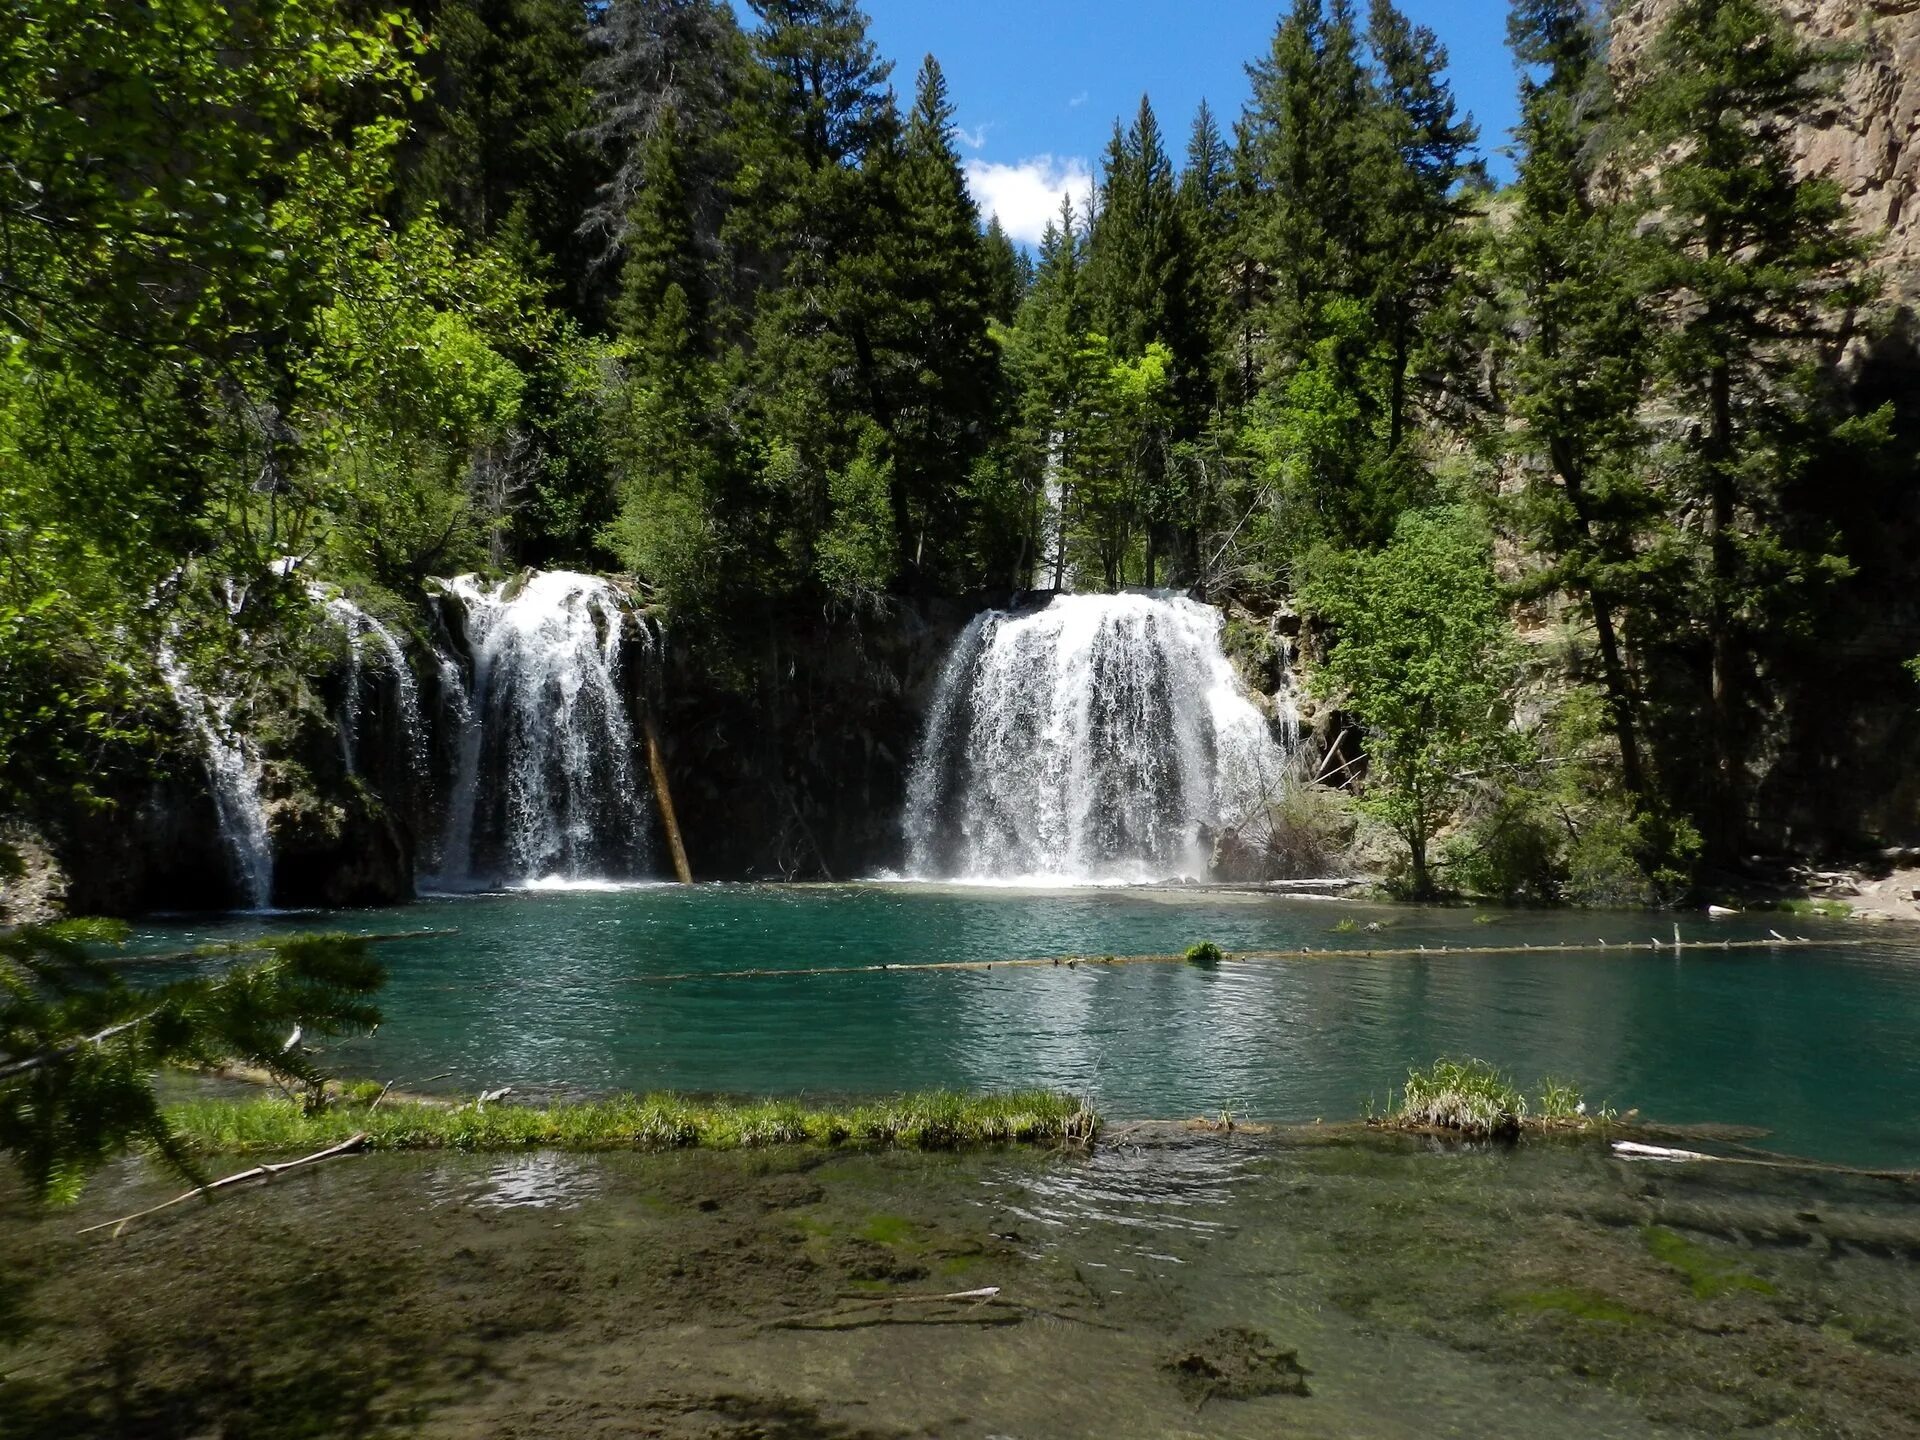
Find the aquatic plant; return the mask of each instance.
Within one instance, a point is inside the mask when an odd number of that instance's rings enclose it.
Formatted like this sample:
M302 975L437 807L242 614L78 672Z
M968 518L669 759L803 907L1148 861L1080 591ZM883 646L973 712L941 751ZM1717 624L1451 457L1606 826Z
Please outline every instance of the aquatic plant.
M1223 953L1219 946L1211 942L1202 942L1191 946L1183 955L1187 963L1203 967L1211 967L1219 965L1223 958Z
M1527 1108L1525 1096L1493 1065L1475 1058L1461 1061L1441 1060L1425 1071L1410 1069L1394 1119L1406 1126L1452 1130L1473 1138L1517 1135Z
M791 1144L895 1147L934 1150L1001 1144L1053 1145L1091 1141L1100 1120L1083 1100L1049 1091L979 1096L933 1091L859 1104L828 1106L789 1100L692 1099L670 1094L620 1095L600 1100L537 1106L478 1101L455 1105L417 1099L384 1105L338 1101L314 1113L278 1098L187 1102L171 1108L166 1116L174 1132L193 1153L233 1155L315 1149L363 1134L373 1150L452 1149L473 1151L548 1148L575 1150L704 1148L729 1149Z
M1486 1061L1471 1059L1441 1060L1425 1070L1410 1070L1397 1105L1384 1117L1375 1114L1370 1101L1365 1119L1370 1124L1391 1128L1452 1131L1468 1138L1517 1138L1520 1134L1554 1132L1581 1133L1605 1126L1615 1118L1613 1110L1590 1110L1576 1085L1550 1077L1541 1081L1533 1104L1508 1076Z

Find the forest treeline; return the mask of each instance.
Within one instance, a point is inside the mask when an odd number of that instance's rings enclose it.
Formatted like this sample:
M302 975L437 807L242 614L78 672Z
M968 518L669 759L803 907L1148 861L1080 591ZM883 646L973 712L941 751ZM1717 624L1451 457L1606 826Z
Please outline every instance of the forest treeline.
M1408 842L1413 890L1433 886L1428 841L1472 818L1455 872L1509 893L1633 894L1746 844L1753 768L1781 725L1775 674L1820 639L1863 562L1848 502L1912 473L1895 416L1839 383L1838 356L1874 317L1869 252L1832 185L1796 174L1792 128L1819 103L1843 58L1808 49L1766 0L1684 0L1632 68L1609 63L1607 15L1583 0L1517 0L1510 24L1523 107L1510 185L1488 180L1482 137L1451 95L1441 43L1387 1L1293 0L1237 117L1202 108L1181 143L1145 100L1114 132L1091 195L1072 198L1029 256L969 197L944 76L930 56L907 85L877 53L854 0L752 0L750 24L719 0L161 0L142 6L39 0L14 10L0 82L0 809L70 803L151 750L165 701L152 658L163 645L208 674L293 661L315 640L306 587L317 576L403 610L431 575L552 564L627 572L681 630L719 643L796 609L853 618L908 596L1061 586L1202 585L1212 598L1306 609L1323 689L1365 728L1382 774L1377 813ZM1515 644L1513 616L1562 635L1550 716L1510 724L1545 647Z

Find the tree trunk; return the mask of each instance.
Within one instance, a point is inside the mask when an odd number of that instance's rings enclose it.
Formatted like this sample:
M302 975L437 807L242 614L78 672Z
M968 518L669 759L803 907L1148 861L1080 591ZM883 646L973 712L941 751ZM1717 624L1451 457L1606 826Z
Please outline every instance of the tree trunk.
M1730 377L1724 361L1715 364L1710 376L1711 430L1708 441L1710 492L1709 535L1710 586L1709 617L1712 746L1713 750L1712 843L1723 858L1737 851L1744 827L1739 814L1741 757L1737 729L1737 661L1732 633L1730 593L1735 577L1734 529L1736 497L1730 463L1733 427Z

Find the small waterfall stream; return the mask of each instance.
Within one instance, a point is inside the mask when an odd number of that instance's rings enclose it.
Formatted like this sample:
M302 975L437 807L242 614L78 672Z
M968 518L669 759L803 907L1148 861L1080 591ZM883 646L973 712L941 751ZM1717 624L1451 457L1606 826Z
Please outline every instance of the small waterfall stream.
M1268 721L1244 694L1221 646L1219 612L1184 597L1127 594L1110 596L1060 596L1033 613L986 612L972 622L947 659L910 779L905 827L911 873L922 878L1120 883L1206 875L1210 856L1207 832L1240 823L1284 784L1289 758Z
M274 860L266 811L261 792L262 771L257 752L231 722L231 700L208 697L195 686L171 646L162 645L157 652L158 667L180 710L201 743L221 838L233 865L234 876L249 908L266 909L272 904Z
M569 572L545 572L489 589L472 576L457 577L445 586L461 613L472 677L465 685L458 664L442 659L443 714L457 726L455 775L448 805L436 885L462 889L499 880L522 883L634 878L647 872L651 813L636 784L633 729L628 714L622 663L630 617L620 595L603 579Z
M378 654L380 668L393 688L408 768L415 776L425 772L428 740L417 685L400 642L382 622L345 597L331 597L316 589L310 593L344 634L347 642L347 688L338 719L343 760L349 774L358 774L360 725L367 698L363 681L362 645L370 639Z

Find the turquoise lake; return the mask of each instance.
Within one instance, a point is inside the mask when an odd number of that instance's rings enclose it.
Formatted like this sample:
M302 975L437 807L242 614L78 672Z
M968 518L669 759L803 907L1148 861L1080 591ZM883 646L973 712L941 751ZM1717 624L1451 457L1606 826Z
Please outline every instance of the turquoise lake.
M153 921L133 947L147 952L257 934L334 927L357 931L452 930L456 933L379 947L390 973L377 1034L331 1043L322 1060L337 1072L443 1091L511 1087L522 1097L627 1089L842 1097L941 1086L977 1090L1046 1085L1088 1094L1111 1120L1220 1113L1269 1122L1351 1119L1389 1095L1410 1066L1467 1054L1496 1062L1525 1084L1547 1075L1574 1081L1589 1099L1663 1123L1755 1126L1778 1151L1859 1165L1920 1166L1920 933L1777 916L1679 920L1686 940L1763 939L1771 930L1830 943L1808 948L1650 954L1344 956L1198 967L1157 965L650 981L665 974L1180 951L1204 939L1228 949L1511 946L1671 939L1675 917L1632 913L1420 910L1207 889L1037 891L873 885L662 887L430 898L398 910Z

